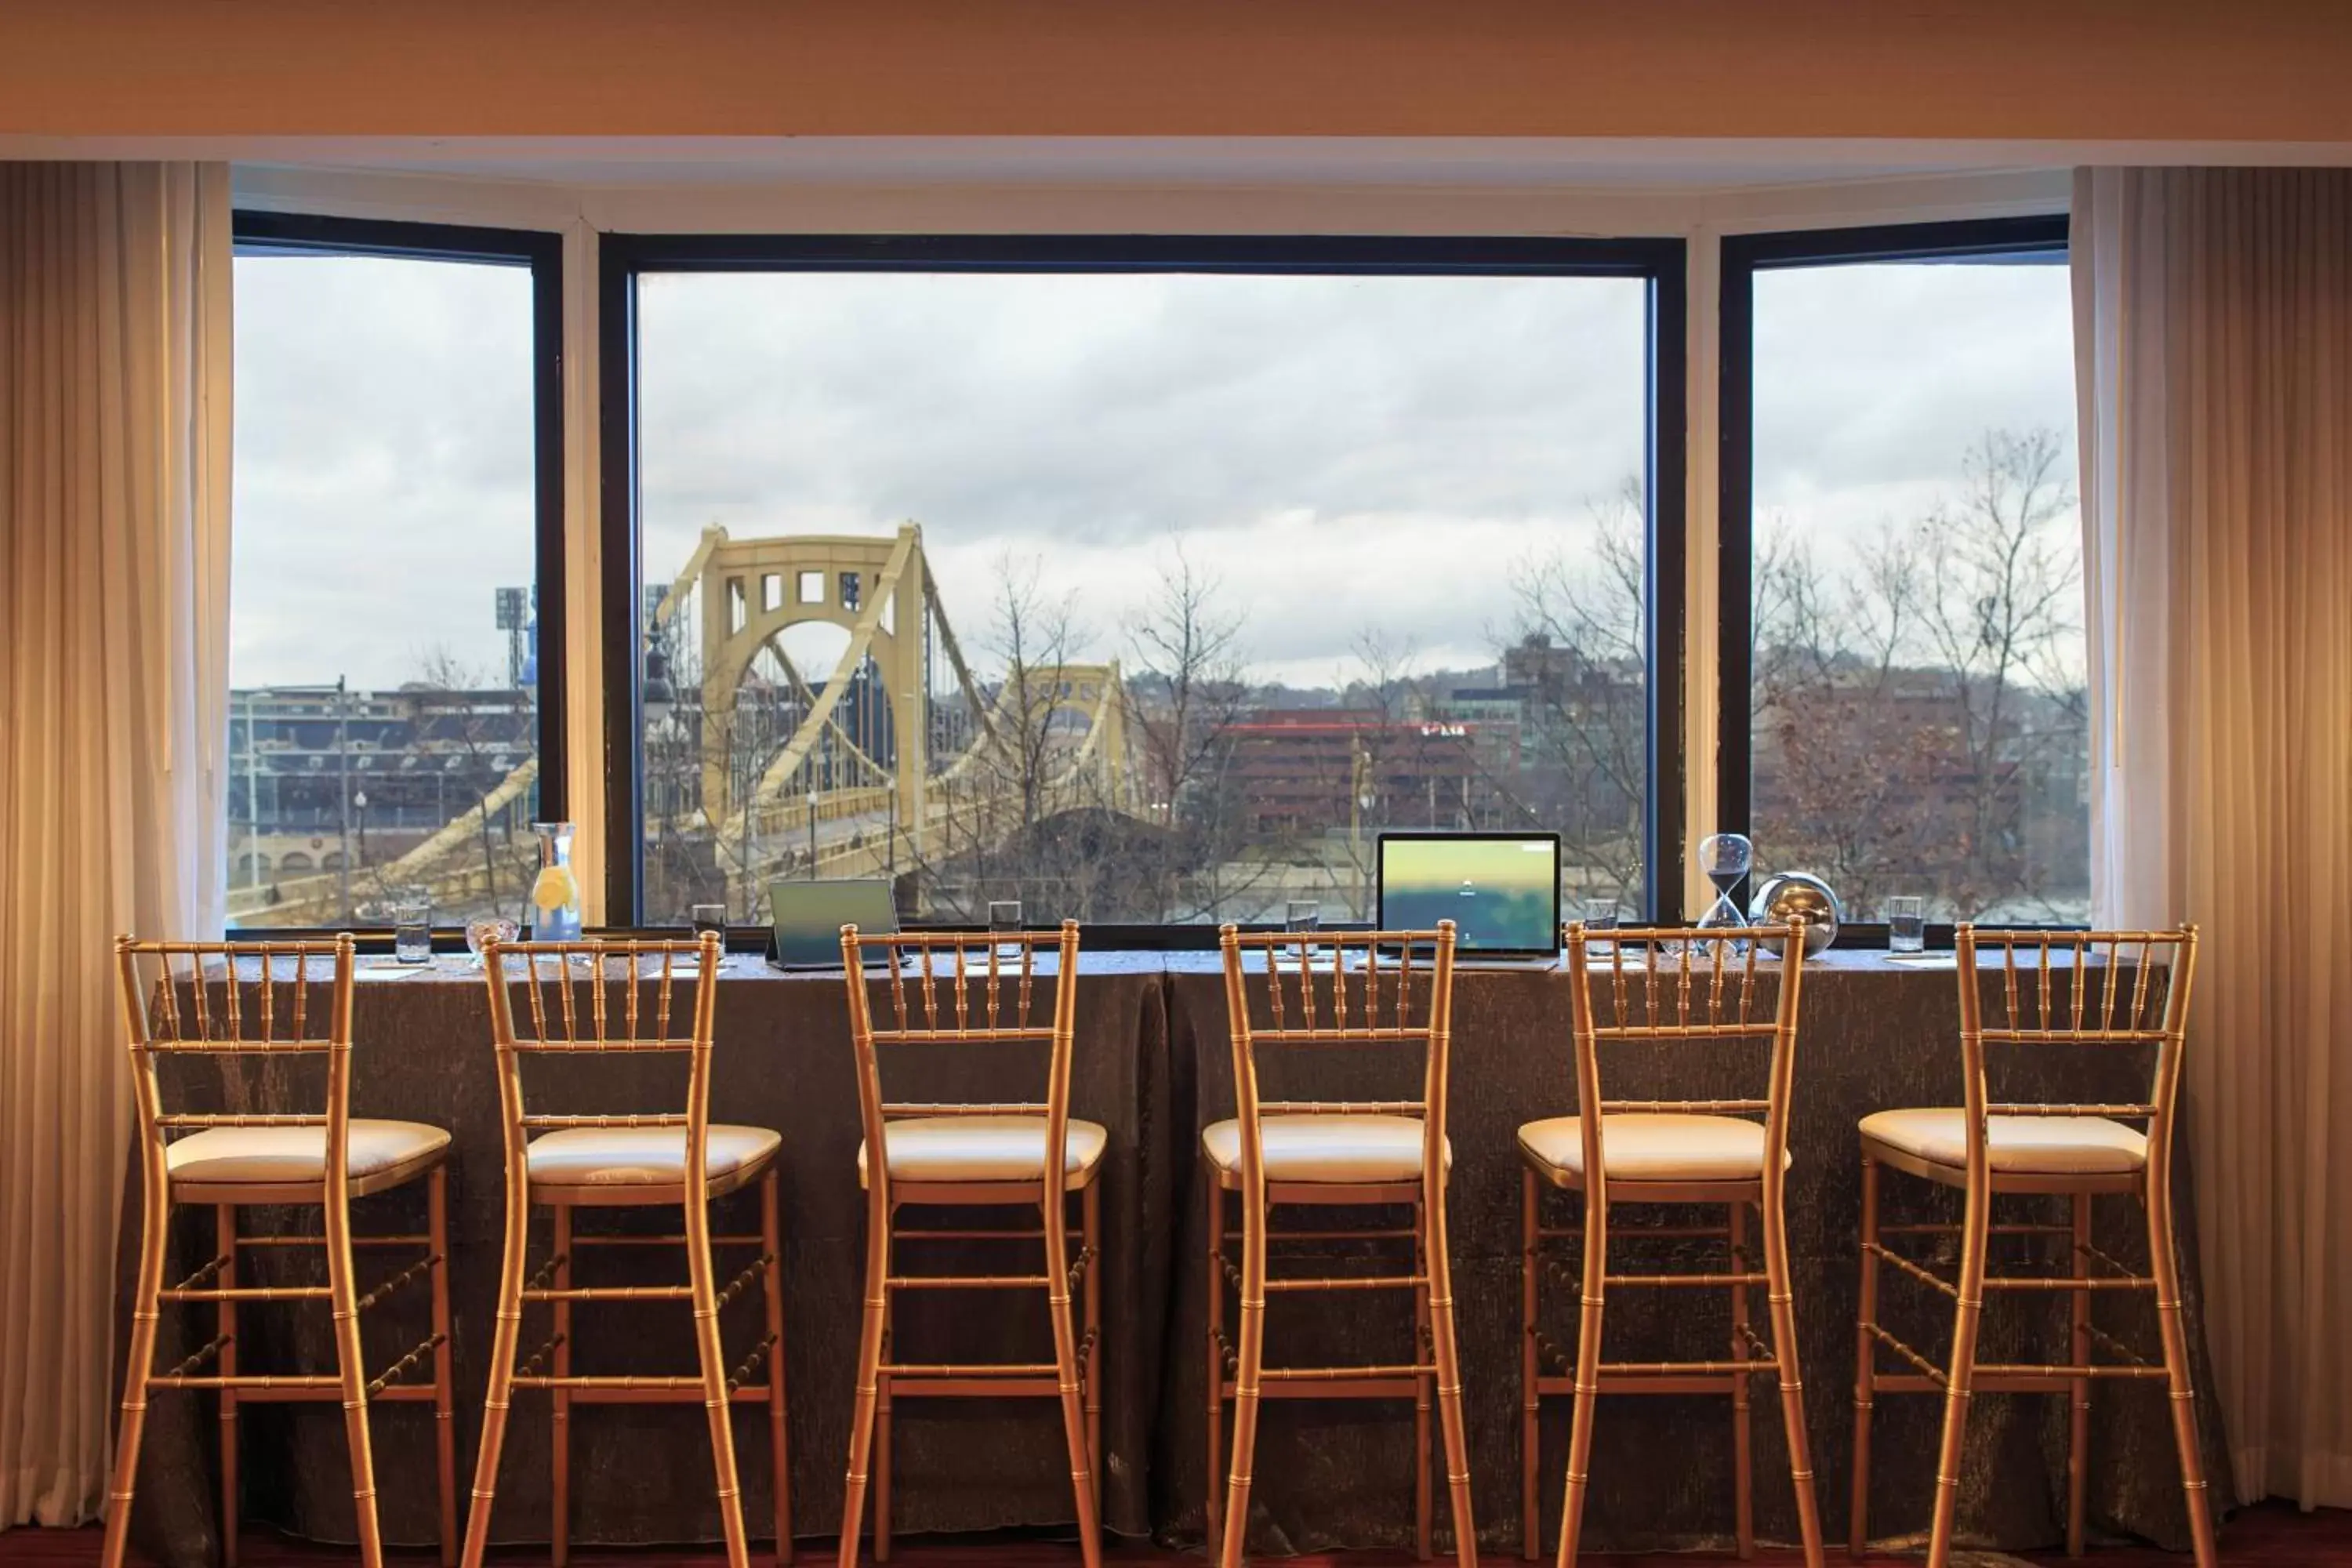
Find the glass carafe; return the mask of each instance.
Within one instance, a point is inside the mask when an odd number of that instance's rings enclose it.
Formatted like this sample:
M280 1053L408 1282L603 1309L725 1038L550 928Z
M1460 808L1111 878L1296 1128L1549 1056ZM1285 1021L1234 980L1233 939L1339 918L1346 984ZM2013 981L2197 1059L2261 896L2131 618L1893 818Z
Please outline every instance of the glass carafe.
M543 822L531 825L539 838L540 860L530 896L531 936L534 941L557 942L578 940L582 927L580 889L571 864L573 826L567 822Z

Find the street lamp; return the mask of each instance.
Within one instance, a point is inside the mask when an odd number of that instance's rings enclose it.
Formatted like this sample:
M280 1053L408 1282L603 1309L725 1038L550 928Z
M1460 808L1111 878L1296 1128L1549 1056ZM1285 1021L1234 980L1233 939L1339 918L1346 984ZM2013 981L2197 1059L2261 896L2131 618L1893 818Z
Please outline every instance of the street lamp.
M350 738L351 697L345 677L339 676L336 684L335 708L337 718L339 883L341 919L349 920L352 915L351 887L352 827L351 817Z
M817 879L817 811L819 801L818 792L812 788L805 796L807 814L809 877L813 880Z
M642 692L642 707L645 720L649 729L659 729L669 718L675 706L676 691L670 674L668 658L658 643L649 637L645 657Z
M359 862L363 866L366 861L365 825L365 813L369 804L367 795L363 788L355 792L352 798L352 807L357 816L357 854Z
M1357 874L1356 905L1360 917L1370 918L1369 869L1362 845L1362 820L1378 804L1371 778L1370 757L1359 740L1353 750L1349 806L1350 852Z

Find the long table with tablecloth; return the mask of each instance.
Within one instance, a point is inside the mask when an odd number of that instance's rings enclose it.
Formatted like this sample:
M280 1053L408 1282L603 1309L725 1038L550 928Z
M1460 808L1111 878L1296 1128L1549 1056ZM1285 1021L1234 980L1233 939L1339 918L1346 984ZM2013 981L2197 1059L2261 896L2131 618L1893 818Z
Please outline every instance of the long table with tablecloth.
M1103 1521L1118 1533L1197 1543L1202 1524L1205 1234L1198 1130L1234 1110L1224 994L1214 952L1090 952L1081 962L1072 1113L1105 1124ZM796 1534L837 1531L857 1334L864 1210L855 1166L860 1131L841 976L780 974L754 957L734 957L719 978L712 1119L776 1128L783 1133L789 1436ZM1876 1108L1955 1102L1960 1090L1953 970L1835 951L1809 963L1792 1120L1789 1216L1806 1404L1823 1516L1838 1535L1850 1467L1859 1191L1854 1122ZM1454 1158L1449 1209L1477 1531L1486 1550L1513 1550L1518 1538L1519 1121L1572 1110L1568 977L1555 969L1465 970L1456 979L1450 1122ZM364 971L356 990L352 1114L429 1121L452 1131L452 1269L461 1493L471 1475L503 1224L499 1111L484 983L462 957L416 972ZM1257 1552L1411 1544L1411 1408L1292 1400L1263 1413L1251 1531ZM901 1403L897 1419L895 1531L904 1533L1057 1525L1072 1518L1066 1457L1052 1401ZM1668 1549L1729 1542L1733 1421L1720 1398L1602 1400L1585 1534L1589 1549ZM625 1405L577 1411L573 1422L573 1542L620 1544L715 1541L706 1429L698 1409ZM1961 1510L1965 1536L2012 1550L2063 1538L2066 1420L2062 1398L2011 1396L1977 1400ZM340 1413L331 1405L248 1405L241 1415L246 1519L307 1538L353 1539ZM2095 1526L2179 1547L2188 1537L2162 1387L2109 1384L2097 1391L2088 1494ZM133 1539L167 1564L214 1563L218 1427L208 1395L156 1395L139 1479ZM1042 1304L935 1293L901 1310L898 1342L944 1360L1050 1358ZM1884 1396L1874 1442L1877 1534L1925 1530L1940 1400ZM1269 1324L1269 1360L1388 1360L1409 1329L1402 1306L1287 1301ZM423 1544L434 1534L430 1407L401 1405L375 1413L375 1456L384 1540ZM574 1363L582 1370L691 1372L687 1315L673 1303L583 1310ZM1711 1290L1662 1305L1612 1298L1612 1360L1718 1356L1729 1335L1728 1302ZM550 1468L545 1405L525 1394L510 1424L495 1519L500 1542L547 1539ZM2125 1052L2041 1052L2004 1068L2015 1098L2115 1102L2144 1094L2146 1066ZM225 1057L190 1065L189 1105L255 1112L317 1102L290 1062ZM324 1312L283 1305L241 1315L242 1367L332 1367ZM1037 1063L957 1048L908 1062L927 1100L1033 1092ZM676 1110L684 1078L675 1058L597 1063L602 1079L562 1087L585 1110ZM1796 1526L1774 1401L1755 1419L1759 1532L1793 1541ZM1656 1051L1612 1065L1612 1094L1704 1095L1717 1065ZM2195 1209L2184 1139L2176 1176L2191 1353L2200 1391L2211 1388L2196 1275ZM2063 1329L2063 1304L2010 1298L1988 1315L1985 1356ZM767 1426L748 1415L736 1427L748 1521L767 1518ZM1890 1287L1888 1321L1912 1343L1941 1344L1939 1301ZM1546 1539L1556 1527L1568 1412L1553 1400L1542 1418ZM420 1189L359 1203L357 1229L421 1229ZM210 1257L211 1215L187 1213L174 1222L170 1278ZM166 1363L209 1337L208 1314L167 1307L159 1354ZM2102 1303L2102 1321L2120 1338L2154 1346L2153 1310L2137 1299ZM1339 1100L1381 1064L1327 1052L1317 1091ZM127 1321L140 1215L133 1181L121 1234L119 1313ZM2138 1257L2132 1205L2107 1200L2103 1245ZM2215 1401L2199 1400L2209 1477L2228 1476ZM647 1248L625 1248L609 1280L667 1277ZM1571 1291L1546 1289L1556 1338L1572 1343ZM396 1352L400 1324L371 1341L372 1362ZM317 1224L316 1211L268 1216L278 1229ZM1922 1212L1954 1198L1904 1185Z

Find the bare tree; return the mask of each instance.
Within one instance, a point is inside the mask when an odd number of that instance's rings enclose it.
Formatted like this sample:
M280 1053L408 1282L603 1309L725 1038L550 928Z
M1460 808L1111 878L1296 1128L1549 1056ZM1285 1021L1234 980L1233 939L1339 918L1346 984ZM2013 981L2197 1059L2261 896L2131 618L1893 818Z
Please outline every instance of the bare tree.
M488 797L512 774L512 755L533 748L536 703L527 701L500 719L488 712L474 695L495 689L488 675L467 665L444 646L436 646L417 658L418 737L426 758L437 763L446 755L435 742L447 742L460 760L461 795L471 797L459 809L473 814L484 884L482 906L499 913L509 890L519 900L525 899L536 868L536 842L520 841L505 826L501 815L488 808ZM386 892L383 867L371 868L380 894Z
M951 909L1009 891L1042 910L1048 899L1062 912L1090 919L1108 879L1087 834L1055 818L1108 806L1093 787L1093 773L1071 767L1071 709L1080 699L1065 672L1082 637L1071 595L1049 596L1040 585L1041 563L1007 553L998 561L991 621L983 646L1003 672L987 700L987 724L973 739L967 755L936 785L946 803L940 851L920 867L937 899ZM981 889L960 899L950 889L968 885Z
M1526 746L1534 762L1530 805L1563 833L1566 863L1601 877L1600 893L1626 897L1643 886L1643 828L1650 762L1645 634L1646 510L1641 479L1629 476L1613 494L1590 505L1591 543L1588 552L1552 552L1525 563L1518 575L1518 605L1510 645L1503 654L1507 682L1525 692Z
M2062 523L2074 503L2056 433L1990 431L1965 454L1963 491L1907 526L1887 528L1843 574L1830 574L1783 524L1759 562L1755 658L1757 817L1769 858L1822 870L1852 903L1871 908L1887 892L1927 886L1957 914L2061 912L2049 868L2087 860L2072 800L2053 802L2050 782L2084 752L2083 690L2071 650L2078 646L2079 557Z

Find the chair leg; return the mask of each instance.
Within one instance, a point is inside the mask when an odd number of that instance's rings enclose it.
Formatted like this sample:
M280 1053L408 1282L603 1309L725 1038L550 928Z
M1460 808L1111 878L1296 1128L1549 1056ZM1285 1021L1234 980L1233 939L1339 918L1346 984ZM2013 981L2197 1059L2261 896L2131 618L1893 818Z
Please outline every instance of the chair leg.
M438 1341L434 1349L437 1531L442 1568L455 1568L459 1546L456 1510L456 1445L451 1305L448 1282L447 1170L440 1164L428 1176L428 1247L430 1256L431 1327Z
M1596 1202L1590 1192L1586 1194L1577 1365L1573 1385L1570 1452L1566 1470L1560 1533L1556 1560L1559 1568L1572 1568L1577 1559L1582 1509L1586 1496L1603 1321L1607 1222L1605 1200Z
M1744 1561L1755 1556L1751 1379L1742 1374L1732 1379L1735 1485L1735 1537L1737 1555ZM1732 1287L1730 1359L1741 1363L1749 1359L1750 1305L1748 1289L1743 1286ZM1732 1270L1744 1273L1748 1268L1747 1203L1743 1200L1729 1204L1727 1226Z
M1090 1472L1094 1484L1096 1514L1099 1523L1105 1464L1102 1444L1102 1378L1103 1336L1101 1288L1103 1259L1101 1253L1099 1182L1090 1181L1082 1192L1082 1252L1086 1258L1083 1286L1086 1409Z
M877 1394L877 1367L881 1363L890 1215L879 1202L868 1204L868 1240L858 1360L855 1375L855 1398L837 1559L839 1568L856 1568L867 1493Z
M1431 1418L1435 1380L1433 1375L1421 1375L1415 1379L1414 1435L1414 1472L1415 1543L1417 1559L1426 1562L1432 1558L1433 1480L1431 1460ZM1413 1288L1415 1362L1420 1362L1431 1354L1433 1338L1430 1288L1425 1284ZM1426 1279L1429 1270L1425 1222L1417 1206L1414 1219L1413 1272Z
M1861 1162L1861 1239L1859 1252L1859 1304L1857 1315L1852 1473L1849 1509L1848 1553L1858 1561L1865 1554L1868 1537L1872 1430L1874 1405L1875 1330L1880 1265L1875 1250L1879 1231L1880 1165L1866 1156Z
M2071 1384L2069 1441L2067 1468L2068 1489L2067 1556L2078 1559L2084 1553L2085 1519L2091 1379L2078 1376ZM2072 1196L2072 1230L2068 1273L2078 1275L2087 1274L2091 1228L2091 1194L2078 1193ZM2092 1291L2078 1289L2071 1293L2071 1363L2077 1366L2089 1364Z
M331 1310L345 1416L355 1512L355 1529L362 1568L381 1568L382 1552L368 1414L369 1401L358 1312L348 1203L336 1201L341 1190L331 1181L325 1209L326 1250Z
M749 1552L741 1513L740 1483L732 1438L731 1407L718 1321L717 1294L709 1238L709 1201L700 1191L689 1188L685 1204L691 1296L704 1399L713 1454L717 1500L730 1568L749 1568Z
M527 1192L520 1173L509 1172L500 1279L496 1305L488 1380L483 1405L483 1421L462 1557L463 1568L480 1568L488 1546L500 1455L510 1408L520 1325L529 1214Z
M1430 1310L1440 1423L1444 1443L1451 1523L1458 1568L1476 1568L1477 1550L1466 1447L1445 1211L1445 1192L1441 1176L1434 1179L1434 1192L1425 1190L1433 1180L1426 1176L1422 1228L1427 1238L1427 1270L1430 1279Z
M1262 1366L1267 1216L1262 1205L1252 1205L1244 1192L1243 1220L1243 1268L1237 1308L1237 1349L1231 1456L1220 1550L1220 1568L1242 1568L1252 1486Z
M169 1202L160 1173L161 1152L150 1139L150 1166L145 1174L142 1247L114 1467L110 1483L101 1559L102 1568L122 1568L127 1552L129 1521L134 1497L160 1310L160 1297L169 1217Z
M1204 1475L1204 1543L1212 1550L1218 1549L1222 1538L1223 1498L1224 1487L1223 1423L1225 1352L1223 1331L1223 1191L1213 1170L1206 1173L1206 1266L1205 1425L1207 1450Z
M1084 1568L1099 1568L1101 1542L1096 1506L1096 1485L1079 1378L1077 1337L1071 1303L1067 1237L1067 1194L1058 1173L1047 1173L1041 1205L1045 1220L1045 1266L1050 1312L1055 1337L1057 1376Z
M783 1258L780 1209L780 1173L772 1164L761 1185L762 1253L766 1258L763 1279L766 1332L770 1340L768 1401L772 1458L772 1488L777 1568L789 1568L793 1556L790 1470L786 1413L783 1300Z
M2191 1532L2196 1568L2214 1568L2217 1547L2195 1414L2194 1391L2189 1363L2174 1239L2168 1163L2161 1158L2151 1158L2147 1170L2147 1212L2151 1261L2175 1436L2181 1466L2184 1498Z
M877 1373L877 1407L873 1465L872 1553L877 1563L888 1563L892 1551L892 1495L894 1446L894 1380L887 1371ZM897 1354L895 1329L895 1296L887 1279L895 1270L895 1238L894 1235L886 1241L883 1297L882 1364L889 1364Z
M1941 1441L1938 1455L1927 1568L1948 1568L1952 1545L1963 1447L1970 1402L1989 1240L1990 1196L1980 1175L1972 1172L1964 1206L1961 1259Z
M238 1557L240 1486L238 1466L238 1400L235 1387L223 1387L219 1395L220 1503L219 1529L224 1568L236 1568ZM215 1280L224 1290L236 1289L236 1210L233 1205L215 1205L216 1256L227 1258ZM224 1300L218 1303L218 1335L223 1342L217 1360L218 1372L226 1378L236 1376L237 1311L235 1300Z
M1538 1295L1540 1192L1533 1171L1522 1168L1521 1240L1522 1269L1520 1359L1521 1403L1520 1461L1521 1558L1531 1563L1538 1558L1539 1524L1538 1475L1539 1454L1539 1366L1537 1345Z
M1772 1339L1802 1550L1808 1568L1822 1568L1823 1558L1822 1534L1804 1406L1782 1191L1777 1181L1767 1181L1761 1216Z
M571 1392L560 1386L551 1391L551 1562L554 1568L563 1568L569 1558L570 1525ZM572 1213L569 1205L559 1204L553 1209L553 1237L554 1266L551 1283L558 1291L572 1288ZM572 1303L562 1299L552 1303L553 1331L552 1375L560 1379L572 1375Z

